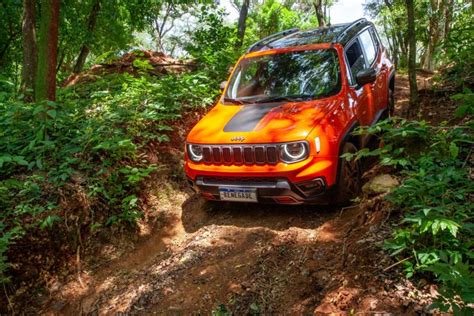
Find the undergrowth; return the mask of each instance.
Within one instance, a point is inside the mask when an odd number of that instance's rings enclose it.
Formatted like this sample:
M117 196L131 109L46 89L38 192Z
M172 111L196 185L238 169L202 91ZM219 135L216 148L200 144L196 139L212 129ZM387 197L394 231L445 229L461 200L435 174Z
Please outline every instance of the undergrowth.
M72 231L95 230L118 223L133 223L142 216L139 194L142 181L153 173L160 170L160 166L151 164L146 159L144 147L151 142L160 143L169 141L169 133L173 132L172 124L185 109L207 106L212 103L218 92L214 87L218 85L200 72L154 77L146 75L135 77L128 74L112 74L99 78L93 83L81 84L59 89L57 101L38 104L24 102L23 97L13 92L10 83L3 81L0 96L0 198L0 282L9 281L7 251L26 234L61 228Z
M392 238L385 243L385 249L404 264L404 270L408 278L415 275L435 278L440 284L440 295L433 306L445 311L451 308L456 313L468 313L473 312L468 305L474 303L474 275L473 271L474 255L473 251L474 241L474 187L472 171L472 146L474 142L472 122L461 126L431 126L425 122L392 119L381 122L372 127L360 129L355 133L378 135L384 145L380 148L374 150L364 149L353 155L348 153L345 159L358 159L369 156L378 156L381 164L394 167L404 179L401 185L387 195L386 199L401 211L402 218L395 230Z

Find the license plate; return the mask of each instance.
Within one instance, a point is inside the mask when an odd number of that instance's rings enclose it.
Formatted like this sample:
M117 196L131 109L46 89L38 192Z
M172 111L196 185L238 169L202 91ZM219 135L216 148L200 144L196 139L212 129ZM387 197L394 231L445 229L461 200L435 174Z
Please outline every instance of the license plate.
M219 187L220 199L224 201L248 202L258 202L257 200L257 196L256 189L248 188L223 187Z

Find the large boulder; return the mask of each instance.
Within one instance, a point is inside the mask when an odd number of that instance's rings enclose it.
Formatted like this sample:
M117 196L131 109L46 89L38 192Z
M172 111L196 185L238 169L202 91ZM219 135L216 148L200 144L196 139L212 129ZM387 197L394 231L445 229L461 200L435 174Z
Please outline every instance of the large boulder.
M394 177L388 174L381 174L383 175L378 175L373 178L362 187L362 191L367 195L375 195L387 193L400 184L398 180Z

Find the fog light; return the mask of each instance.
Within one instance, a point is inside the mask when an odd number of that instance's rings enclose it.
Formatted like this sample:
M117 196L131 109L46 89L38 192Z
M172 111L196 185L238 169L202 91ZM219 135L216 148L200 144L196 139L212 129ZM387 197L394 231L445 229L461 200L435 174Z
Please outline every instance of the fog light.
M298 188L305 196L309 196L318 194L324 191L325 189L325 182L323 178L316 178L312 180L296 184Z

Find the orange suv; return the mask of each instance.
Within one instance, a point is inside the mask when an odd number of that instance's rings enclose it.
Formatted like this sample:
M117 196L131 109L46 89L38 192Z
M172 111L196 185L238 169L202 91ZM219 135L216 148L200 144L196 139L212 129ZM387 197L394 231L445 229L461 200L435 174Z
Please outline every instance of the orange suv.
M272 202L282 204L346 204L359 192L361 172L360 163L339 158L345 153L358 151L369 143L367 138L353 136L351 132L358 126L370 125L389 115L393 108L393 97L395 70L373 24L365 19L360 19L352 23L335 25L304 31L290 29L267 37L252 45L236 64L224 89L220 101L196 124L187 137L185 149L185 170L191 185L209 200L248 202Z

